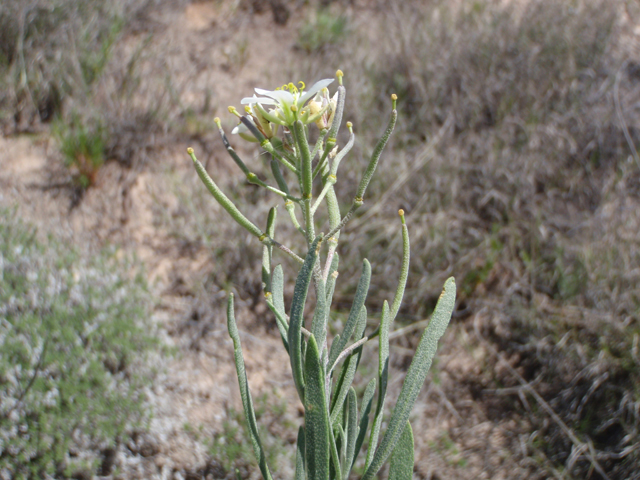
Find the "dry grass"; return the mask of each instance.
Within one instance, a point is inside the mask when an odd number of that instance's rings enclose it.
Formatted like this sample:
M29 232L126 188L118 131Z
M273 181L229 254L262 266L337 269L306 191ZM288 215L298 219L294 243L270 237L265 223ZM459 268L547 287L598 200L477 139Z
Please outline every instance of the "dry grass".
M291 7L289 23L273 31L274 36L290 32L284 72L256 66L262 52L246 34L264 27L254 3L232 2L223 20L234 34L213 27L200 32L200 44L176 46L175 38L162 36L149 9L141 7L123 29L127 42L117 42L84 107L85 94L66 97L62 113L82 109L105 116L112 141L108 157L148 169L161 138L193 141L225 190L258 223L275 200L240 180L211 126L211 117L223 114L229 84L210 86L231 71L231 79L260 77L264 88L288 80L326 78L340 66L346 73L348 120L353 121L358 142L335 187L347 208L366 156L386 120L391 92L399 94L399 127L368 192L382 192L379 205L371 198L341 236L342 268L334 308L348 307L362 257L375 258L369 307L374 313L392 294L402 246L395 211L404 207L412 237L412 270L398 328L406 328L394 337L396 371L407 369L406 349L415 346L417 334L411 325L428 317L446 276L456 275L461 294L456 316L432 380L416 407L418 462L415 473L422 478L636 478L640 467L640 353L640 167L635 149L640 143L639 90L640 52L634 29L639 7L621 0L531 1L386 2L362 1L331 3L322 20L345 19L343 38L324 43L310 54L294 48L306 18L313 18L316 5ZM213 251L213 259L196 281L177 272L169 291L194 299L189 319L221 321L225 291L236 289L254 315L256 329L267 321L260 295L259 264L260 248L216 207L195 179L170 170L166 189L178 198L177 204L158 202L155 221L173 233L169 242L188 258ZM264 166L251 150L245 152L260 175ZM234 91L238 99L251 91Z

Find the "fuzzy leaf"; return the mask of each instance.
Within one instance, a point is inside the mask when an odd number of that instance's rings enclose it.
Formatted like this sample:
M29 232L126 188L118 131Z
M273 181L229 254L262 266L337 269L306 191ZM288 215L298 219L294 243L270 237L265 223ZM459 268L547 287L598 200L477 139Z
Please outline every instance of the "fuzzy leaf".
M346 398L353 381L362 351L360 346L346 359L341 370L339 379L336 386L336 390L331 405L331 424L335 425L344 406L344 402ZM361 339L364 333L366 327L367 313L366 307L362 306L361 314L358 320L356 335L354 339L357 341Z
M317 256L317 245L320 238L316 238L312 244L307 255L296 280L293 297L288 334L289 353L294 381L300 398L304 402L303 354L302 350L303 346L301 330L304 322L303 313L309 286Z
M376 451L373 460L365 472L362 480L371 480L388 458L401 436L414 404L425 380L436 352L438 342L444 333L449 323L455 305L456 289L455 281L452 276L446 281L430 322L423 334L407 374L395 407L390 419L389 425L380 445Z
M306 383L304 404L305 412L305 431L306 461L308 480L328 480L330 456L331 434L326 402L324 374L318 347L313 334L308 340L305 362L305 379Z
M379 366L378 377L380 388L378 394L378 399L376 411L373 423L366 460L365 469L369 466L372 461L377 445L383 418L386 395L388 376L389 354L389 339L390 315L388 302L385 300L383 304L382 317L379 329Z
M294 480L305 480L306 478L304 459L305 459L305 432L304 427L300 426L298 432L296 454L296 462L295 473Z
M228 298L227 312L228 328L229 334L233 341L235 362L240 391L246 420L248 425L249 436L252 444L255 456L258 461L261 472L265 480L271 480L271 474L266 461L265 453L260 440L252 398L250 392L242 353L242 349L234 312L234 297L232 293Z
M339 339L333 341L338 343L336 347L332 344L331 353L329 360L329 365L333 365L338 356L343 350L350 339L356 327L359 316L366 299L370 283L371 273L371 264L365 259L363 263L362 273L356 291L353 304L343 331Z
M343 480L347 480L354 460L356 451L355 450L359 427L358 423L357 398L355 391L352 386L349 390L347 405L348 418L347 429L347 442L345 460L343 468Z
M391 457L388 480L412 480L413 476L414 462L414 440L411 425L407 422L404 430L395 448Z
M369 414L371 410L373 398L376 387L376 378L374 377L368 383L363 396L361 407L362 411L361 412L358 436L356 441L354 457L354 462L360 450L367 432L369 421Z

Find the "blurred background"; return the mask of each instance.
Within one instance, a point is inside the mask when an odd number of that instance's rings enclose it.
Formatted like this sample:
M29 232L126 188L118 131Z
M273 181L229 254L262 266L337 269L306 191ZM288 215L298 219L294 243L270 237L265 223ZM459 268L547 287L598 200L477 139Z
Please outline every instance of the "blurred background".
M417 449L415 479L640 479L640 104L640 3L635 0L305 0L176 0L0 0L0 479L215 479L260 478L244 426L225 318L226 295L235 292L249 377L272 468L278 478L291 477L296 435L302 416L275 324L261 296L260 246L215 203L197 179L185 150L190 145L224 191L260 226L278 199L247 183L225 151L212 118L220 116L228 133L237 121L226 109L254 91L301 80L309 85L342 69L347 93L345 119L353 122L357 141L335 187L345 212L365 164L388 119L391 92L398 95L399 122L360 210L341 235L341 271L333 307L337 326L348 312L363 257L371 259L373 274L368 305L373 329L385 299L393 298L402 249L397 209L404 208L412 241L412 264L404 302L391 337L391 405L446 277L456 276L459 293L455 314L412 415ZM257 148L229 136L252 170L265 177L270 169ZM356 380L360 394L376 367L376 345L365 349L364 376ZM289 302L296 265L276 254L285 269Z

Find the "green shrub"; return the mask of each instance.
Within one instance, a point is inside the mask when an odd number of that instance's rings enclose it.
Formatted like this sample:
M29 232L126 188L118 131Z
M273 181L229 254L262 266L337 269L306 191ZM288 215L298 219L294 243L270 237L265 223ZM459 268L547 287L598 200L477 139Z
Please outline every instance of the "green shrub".
M112 254L103 253L86 262L70 249L51 239L43 243L37 240L35 231L17 220L15 211L0 211L0 375L0 477L19 479L43 478L47 475L64 478L95 474L102 454L126 439L131 429L141 426L147 417L142 389L149 371L142 363L144 352L155 343L146 324L149 304L144 282L140 274L131 280L117 270L123 266ZM111 469L109 465L102 465L103 471Z
M320 9L313 18L307 21L301 28L299 32L298 46L309 53L320 51L330 45L336 44L343 40L347 33L347 18L343 15L336 15L327 9Z
M59 118L54 124L53 133L60 145L60 150L64 157L64 163L71 171L74 181L79 187L86 189L95 183L97 172L104 162L106 137L106 130L99 121L89 122L75 115L70 123L66 123Z

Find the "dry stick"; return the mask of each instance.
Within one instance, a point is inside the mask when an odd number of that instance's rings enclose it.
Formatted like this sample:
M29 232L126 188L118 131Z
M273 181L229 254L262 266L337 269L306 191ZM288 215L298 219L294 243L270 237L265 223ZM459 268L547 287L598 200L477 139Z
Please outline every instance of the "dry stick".
M476 334L479 339L498 359L507 369L512 375L518 379L524 389L531 394L542 408L550 415L553 420L577 448L582 449L588 448L588 452L586 455L597 472L606 480L611 480L597 460L592 441L582 442L573 431L557 414L553 409L530 385L504 358L481 334L478 321L482 311L476 315L474 322L474 329Z

